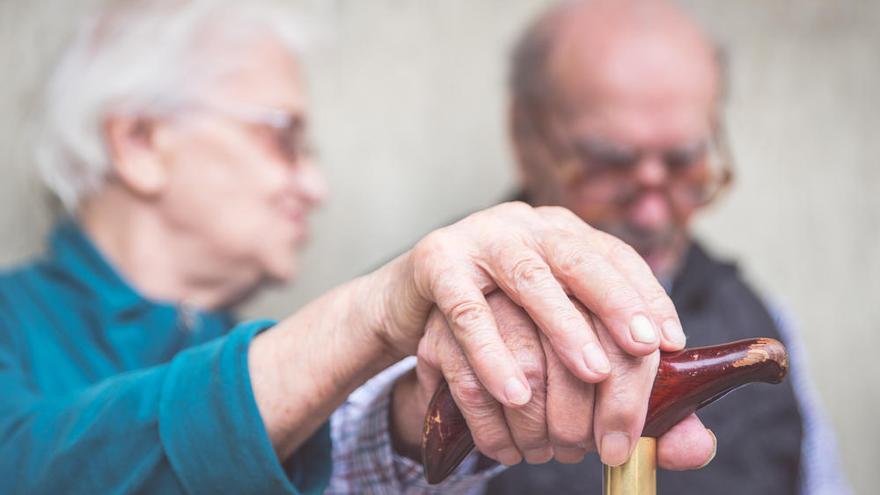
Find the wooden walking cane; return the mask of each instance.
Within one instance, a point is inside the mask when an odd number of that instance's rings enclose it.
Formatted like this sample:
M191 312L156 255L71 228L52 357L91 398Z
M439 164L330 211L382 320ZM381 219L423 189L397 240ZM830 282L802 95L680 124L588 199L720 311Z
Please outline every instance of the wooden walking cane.
M788 361L785 347L775 339L759 338L662 354L650 398L645 426L642 435L629 461L620 466L604 468L604 495L654 495L656 491L656 438L693 412L711 403L737 387L753 382L780 383L787 372ZM432 398L426 415L422 447L422 460L428 482L434 484L441 482L457 467L475 445L462 415L452 398L448 385L444 381Z

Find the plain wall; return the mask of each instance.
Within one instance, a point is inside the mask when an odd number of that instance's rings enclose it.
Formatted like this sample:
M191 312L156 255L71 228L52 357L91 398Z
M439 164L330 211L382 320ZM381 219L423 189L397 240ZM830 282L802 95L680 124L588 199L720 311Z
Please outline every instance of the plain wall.
M717 252L739 260L748 278L767 296L788 308L800 323L810 356L810 371L839 435L845 467L858 493L873 493L880 480L880 423L875 419L880 409L880 362L875 358L880 340L880 103L880 3L869 0L741 0L736 2L689 0L682 3L726 43L732 59L732 89L727 121L737 162L737 182L733 192L699 219L698 232ZM409 0L306 0L296 2L324 27L329 36L308 64L315 133L332 194L329 203L316 215L314 239L306 251L303 271L292 288L271 290L246 308L247 315L283 316L323 291L394 256L432 228L506 197L516 185L505 133L505 60L516 33L548 2L536 0ZM34 172L26 123L37 104L41 83L78 16L98 1L0 0L0 151L0 263L11 264L39 251L52 220L45 195Z

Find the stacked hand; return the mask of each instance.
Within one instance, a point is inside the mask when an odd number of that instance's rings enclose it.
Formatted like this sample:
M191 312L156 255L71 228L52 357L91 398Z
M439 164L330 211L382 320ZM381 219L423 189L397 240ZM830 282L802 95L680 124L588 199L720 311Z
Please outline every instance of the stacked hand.
M641 431L658 362L658 349L677 350L684 346L685 338L672 303L643 260L626 244L589 226L562 208L533 208L521 203L509 203L481 212L427 236L414 249L381 271L393 290L386 292L384 339L398 354L419 354L418 370L396 384L392 416L399 451L415 456L427 403L442 378L446 379L482 454L503 463L560 461L577 462L589 451L598 450L605 464L616 465L627 460ZM658 460L662 468L683 469L699 467L712 459L715 437L692 415L659 439Z

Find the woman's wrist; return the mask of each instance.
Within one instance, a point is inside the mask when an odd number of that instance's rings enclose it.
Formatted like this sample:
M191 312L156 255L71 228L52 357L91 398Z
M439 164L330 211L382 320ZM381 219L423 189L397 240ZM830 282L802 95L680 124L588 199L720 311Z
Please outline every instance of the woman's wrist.
M348 356L347 362L340 362L338 369L345 378L350 379L354 376L357 387L402 358L389 344L384 329L387 319L382 293L382 281L376 279L372 273L355 279L341 288L339 304L335 306L337 321L330 330L335 334L333 340L340 343L333 346L345 348L344 355ZM356 366L356 370L344 371L351 366Z
M368 311L371 316L370 330L384 345L388 354L396 361L410 355L414 355L423 331L428 312L432 306L431 302L420 295L416 287L413 274L411 252L407 252L365 277L364 292L364 300L368 302Z
M381 276L371 274L351 281L330 291L254 339L248 351L249 368L254 395L273 445L282 460L297 448L332 412L350 392L398 360L400 355L387 343L383 328L385 319L383 283Z

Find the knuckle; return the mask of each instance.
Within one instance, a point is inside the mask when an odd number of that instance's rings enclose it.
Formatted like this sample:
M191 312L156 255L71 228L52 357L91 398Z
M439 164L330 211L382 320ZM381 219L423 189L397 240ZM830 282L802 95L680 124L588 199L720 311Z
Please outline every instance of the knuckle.
M510 201L497 206L498 211L516 215L528 214L533 212L533 207L524 202L520 201Z
M548 286L552 281L552 276L549 269L544 262L538 259L529 257L522 257L511 263L509 273L512 278L514 289L519 292L531 292Z
M537 356L538 352L531 352L524 355L517 355L517 361L527 380L534 393L538 393L543 392L546 388L546 377L545 366L542 358Z
M567 329L578 329L583 328L588 324L583 314L578 307L573 304L570 304L568 299L565 300L566 305L556 309L554 316L554 321L556 328Z
M603 402L605 402L606 417L616 425L631 425L635 423L639 420L639 412L641 408L637 407L638 402L636 394L628 390L623 390L624 387L615 387Z
M646 297L648 305L655 310L667 315L675 314L674 306L671 300L665 291L658 287L656 290L652 289Z
M536 411L529 412L523 411L517 411L521 413L516 415L516 419L510 423L510 428L512 433L516 439L516 443L523 451L541 449L548 447L550 443L544 416L544 414Z
M454 245L450 238L449 232L445 229L440 229L430 233L423 238L413 247L411 254L414 270L421 277L426 275L433 285L437 284L446 270L449 266L453 257L453 251Z
M644 260L632 246L613 236L608 236L608 242L610 243L609 254L615 261L623 263L634 263L644 264Z
M591 441L591 434L589 421L577 422L564 422L566 423L551 422L548 428L548 432L551 443L555 446L570 449L585 449Z
M534 208L539 212L544 213L551 215L562 215L569 211L565 208L557 205L549 205L545 206L542 206Z
M466 300L454 304L449 310L447 315L451 324L456 328L462 330L468 329L475 325L485 321L490 316L488 307L482 301L474 301Z
M504 450L515 448L513 441L506 432L506 427L500 419L490 419L481 424L479 428L472 429L474 442L479 451L490 457L497 458L497 454Z
M448 237L449 235L447 229L438 229L428 234L418 242L414 249L423 257L428 258L440 252L443 252L449 245Z
M545 394L543 390L543 380L530 382L534 392L530 401L522 407L504 409L505 424L517 445L524 454L526 450L545 448L549 446L548 426Z
M531 431L527 432L523 431L519 431L515 434L517 437L515 442L524 455L528 456L528 453L546 449L551 445L545 433L541 434L541 431Z
M603 304L607 310L614 311L622 311L637 308L642 302L640 296L633 289L626 285L620 284L615 284L605 290L602 298Z
M536 450L545 449L550 446L550 442L547 436L547 430L536 426L519 426L514 432L517 445L523 453Z
M571 218L574 215L568 209L563 207L553 205L555 206L542 206L535 208L536 212L543 216L548 217L556 217L563 218L567 220Z
M487 414L493 409L495 402L492 397L475 376L468 374L449 380L451 390L453 390L458 399L463 409L467 409L468 413L472 415L476 415Z
M606 250L611 250L615 244L624 242L621 239L614 235L599 229L594 229L593 234L593 241L597 243L602 245Z
M511 428L516 430L529 440L526 444L533 445L541 445L547 442L547 433L546 412L544 406L543 401L532 401L527 406L516 411L511 422Z
M544 218L552 218L560 221L559 224L566 226L566 228L572 228L577 229L582 227L589 226L584 221L569 209L561 206L543 206L538 209Z
M521 220L535 214L532 206L520 201L512 201L499 204L490 208L471 215L464 220L470 225L475 226L486 222L500 226L502 222L508 222L512 220Z
M567 277L578 277L585 271L592 271L604 262L600 254L590 250L574 248L575 249L569 249L562 253L558 262L558 268L563 275Z

